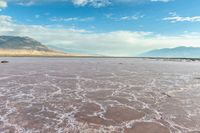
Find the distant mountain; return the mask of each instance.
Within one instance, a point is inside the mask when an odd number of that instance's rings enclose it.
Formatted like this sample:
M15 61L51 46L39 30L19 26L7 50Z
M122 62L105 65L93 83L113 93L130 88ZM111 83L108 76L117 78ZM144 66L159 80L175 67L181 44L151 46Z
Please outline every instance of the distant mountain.
M41 56L45 56L56 57L54 56L61 57L78 56L88 56L90 55L73 54L69 54L55 50L52 49L29 37L10 36L0 36L0 57L9 56L16 57L14 56L21 57L26 56L30 57Z
M169 57L174 58L200 58L200 47L185 47L181 46L183 47L169 48L158 49L147 52L140 55L142 57L167 57L171 58Z
M11 36L0 36L0 49L19 50L23 49L24 50L30 50L45 51L50 51L50 50L47 46L43 45L39 42L31 38L27 37Z

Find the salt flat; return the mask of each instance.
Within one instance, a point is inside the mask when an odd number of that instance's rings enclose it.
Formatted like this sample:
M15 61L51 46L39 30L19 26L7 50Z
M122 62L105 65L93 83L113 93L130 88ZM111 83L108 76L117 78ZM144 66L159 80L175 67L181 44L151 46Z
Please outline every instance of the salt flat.
M149 60L151 59L118 58L112 59L98 58L0 58L0 60L8 60L9 64L0 64L0 132L7 133L40 133L38 132L47 133L105 133L170 133L200 133L200 62L173 61Z

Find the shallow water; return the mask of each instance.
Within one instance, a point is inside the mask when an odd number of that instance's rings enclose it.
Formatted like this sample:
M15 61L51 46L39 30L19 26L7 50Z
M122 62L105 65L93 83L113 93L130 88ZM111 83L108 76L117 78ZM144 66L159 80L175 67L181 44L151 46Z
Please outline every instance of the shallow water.
M102 133L168 133L200 133L200 62L168 61L141 59L102 59L54 58L0 58L0 60L10 60L9 64L0 64L0 132L7 133L40 133L38 132L47 133L80 133L93 133L97 132Z

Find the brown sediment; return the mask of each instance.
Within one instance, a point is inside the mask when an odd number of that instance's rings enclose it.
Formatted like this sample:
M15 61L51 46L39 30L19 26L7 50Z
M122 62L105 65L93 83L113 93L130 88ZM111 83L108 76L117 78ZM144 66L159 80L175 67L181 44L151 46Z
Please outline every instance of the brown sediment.
M87 116L81 115L83 116L77 116L80 117L79 119L82 123L95 124L107 126L115 125L115 121L114 123L113 121L104 119L98 116Z
M16 103L16 104L12 106L15 107L18 113L12 113L8 115L9 121L9 122L13 124L17 123L20 126L27 130L40 130L44 128L45 124L51 124L55 125L58 121L56 120L60 119L58 117L58 113L56 113L56 111L52 104L54 103L33 104L29 107L25 107L27 106L26 103ZM70 109L70 108L66 106L66 112L71 110ZM61 104L63 103L58 103ZM68 104L63 104L66 105ZM62 109L64 109L63 107ZM53 130L52 128L51 130Z
M119 124L120 122L127 121L128 119L128 117L132 120L132 118L137 118L135 117L139 118L141 116L137 116L131 117L125 115L121 114L123 121L122 119L119 123L119 119L114 118L116 114L112 114L111 110L112 112L113 110L111 109L117 109L117 108L113 108L109 107L108 114L106 111L105 116L105 117L108 116L106 119L101 117L97 115L93 115L96 111L96 113L102 111L100 107L96 104L92 103L88 103L86 104L82 107L82 109L81 107L79 112L75 114L75 118L76 118L80 121L84 123L93 124L103 125L108 126ZM122 111L125 111L125 113L133 113L129 115L132 115L130 116L135 115L139 115L135 113L137 112L136 111L126 108L122 108L122 109L121 112L120 112L119 106L118 108L118 113L121 113L122 113ZM119 117L118 115L117 117Z
M188 118L186 117L188 116L178 116L172 120L177 123L179 125L187 128L191 128L191 129L196 127L197 125L198 124L194 122L196 121L193 121Z
M10 119L9 122L14 124L15 123L16 123L20 126L27 130L31 130L34 129L32 130L42 129L45 123L47 123L47 122L44 118L38 117L30 116L26 114L21 114L17 115L10 115Z
M130 102L126 99L127 98L122 97L110 97L107 99L115 100L123 104L126 104Z
M52 128L49 128L44 130L43 129L42 133L56 133L57 131L56 130Z
M143 122L139 123L135 123L132 128L127 128L125 129L125 133L170 133L169 129L159 124L151 122Z
M80 112L76 114L90 115L91 115L96 112L100 112L101 110L100 106L94 103L87 103L80 108Z
M97 90L99 91L88 92L86 96L93 99L101 100L102 98L105 99L105 97L110 96L111 95L113 91L111 90Z
M133 101L129 101L128 98L127 98L120 96L116 96L118 97L114 96L116 97L112 96L107 98L109 100L115 100L125 105L127 105L138 109L142 108L141 102L140 104L138 101L134 101L133 99Z
M106 125L112 125L113 123L112 121L108 121L104 119L99 117L100 116L96 116L92 115L96 112L98 112L102 111L100 107L96 104L92 103L86 103L86 104L82 106L79 110L79 112L75 114L75 118L83 123L93 124Z
M173 133L181 132L188 133L199 133L200 129L199 96L199 82L193 77L200 77L200 64L188 64L176 63L143 61L132 59L128 60L124 59L120 61L111 59L107 60L87 59L83 61L79 59L25 58L8 58L12 63L5 65L0 65L0 132L9 132L13 133L22 130L25 132L41 132L56 133L60 131L72 133L78 133L82 131L88 133L97 133L101 132L112 133L138 133L169 133L169 129ZM126 65L116 65L121 62ZM135 64L134 67L129 64Z
M16 131L15 127L9 126L7 126L3 128L1 126L0 128L0 132L13 133L17 132Z
M136 110L126 107L122 106L116 106L112 107L110 106L108 107L107 108L107 109L105 113L105 117L114 121L117 123L121 123L124 122L138 119L142 118L145 114L142 112L140 112Z

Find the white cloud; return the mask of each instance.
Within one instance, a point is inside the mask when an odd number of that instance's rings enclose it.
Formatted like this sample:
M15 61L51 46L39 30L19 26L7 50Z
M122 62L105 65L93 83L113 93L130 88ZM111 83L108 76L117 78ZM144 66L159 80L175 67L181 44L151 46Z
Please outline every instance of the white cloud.
M18 4L21 5L28 6L33 5L39 3L43 3L58 2L70 2L77 6L85 6L87 5L95 7L95 8L104 7L111 4L110 1L111 0L8 0L9 2L13 2Z
M28 6L32 5L36 3L39 3L41 1L39 0L7 0L8 3L13 3L24 6ZM40 0L43 2L44 1L45 3L46 0ZM50 0L50 1L51 1L52 0Z
M166 17L162 19L168 21L169 21L173 23L178 22L200 22L200 16L185 17L179 16L175 13L169 13L172 15L170 17Z
M124 21L137 20L144 17L142 16L144 15L139 16L135 15L133 16L124 16L120 18L119 19L119 20Z
M122 3L139 3L152 2L169 2L173 0L112 0L114 3L114 1Z
M44 44L58 47L62 47L64 49L71 49L84 51L90 53L104 55L132 56L139 54L143 52L157 48L171 47L182 46L193 46L197 47L200 46L200 33L183 33L182 35L172 36L159 35L149 32L125 31L117 31L101 33L91 32L81 29L66 29L62 27L51 26L29 25L23 25L17 24L13 21L11 17L7 16L0 16L0 35L7 35L28 36L34 38L38 40Z
M102 7L103 7L107 6L111 4L110 0L72 0L73 3L78 6L82 6L89 5L97 8Z
M120 16L119 18L119 15L117 16L111 13L107 14L106 13L105 17L112 20L117 21L132 21L140 19L144 17L144 15L139 15L125 16Z
M115 4L116 3L137 3L154 2L168 2L173 0L7 0L8 1L4 0L0 0L0 9L2 5L2 7L6 7L8 2L9 3L14 3L19 5L28 6L29 6L40 3L40 4L43 3L64 2L70 2L74 4L76 6L91 6L97 8L104 7Z
M151 0L151 2L168 2L172 0L170 0Z
M86 5L89 1L87 0L73 0L73 3L77 5L82 6Z
M81 18L77 17L63 18L58 17L54 17L50 19L50 21L57 22L63 22L76 21L83 22L92 21L96 18L95 17L91 17Z
M7 2L4 0L0 0L0 9L7 7Z

